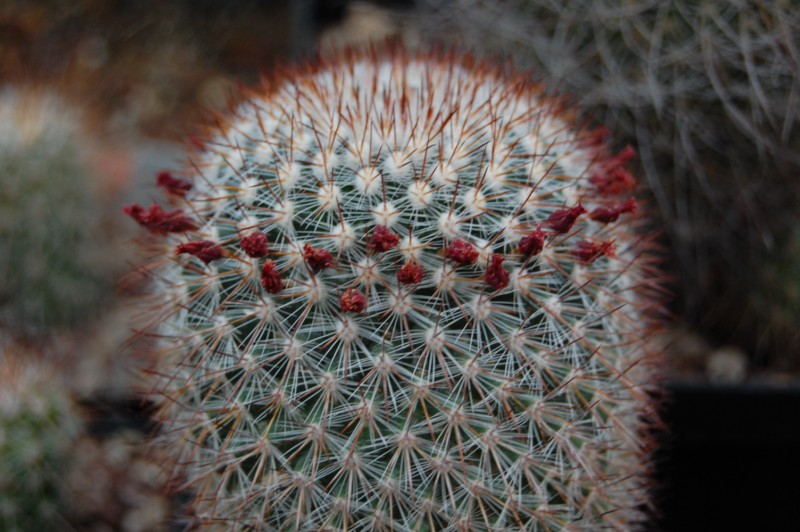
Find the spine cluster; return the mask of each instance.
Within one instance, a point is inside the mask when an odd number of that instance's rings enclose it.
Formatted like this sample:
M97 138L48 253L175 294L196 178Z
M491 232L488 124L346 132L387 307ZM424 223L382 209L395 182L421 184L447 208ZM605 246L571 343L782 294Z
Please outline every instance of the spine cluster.
M633 153L608 154L600 133L580 127L561 102L545 97L538 87L504 69L453 54L409 54L396 50L343 56L286 73L246 103L195 152L184 171L158 176L171 206L128 206L128 214L157 237L151 316L160 349L154 360L164 440L175 450L175 474L195 492L194 514L199 521L277 530L544 530L567 527L627 526L641 521L647 497L647 418L654 415L649 393L654 377L649 340L659 284L633 194L635 181L624 168Z

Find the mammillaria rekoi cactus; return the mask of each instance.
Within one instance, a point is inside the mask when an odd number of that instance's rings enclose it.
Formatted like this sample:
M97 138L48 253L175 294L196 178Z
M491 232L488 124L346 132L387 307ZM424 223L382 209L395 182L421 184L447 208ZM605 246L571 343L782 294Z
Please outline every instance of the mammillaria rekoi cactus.
M623 165L634 153L608 154L603 134L581 127L561 102L544 97L538 86L504 68L453 53L409 53L395 49L347 54L283 72L207 136L182 173L162 173L158 180L173 205L126 208L131 216L157 236L152 317L159 349L153 360L163 440L175 450L175 473L194 494L193 511L197 521L272 530L526 530L634 525L646 517L650 420L654 417L653 315L658 309L659 279L632 195L635 182Z

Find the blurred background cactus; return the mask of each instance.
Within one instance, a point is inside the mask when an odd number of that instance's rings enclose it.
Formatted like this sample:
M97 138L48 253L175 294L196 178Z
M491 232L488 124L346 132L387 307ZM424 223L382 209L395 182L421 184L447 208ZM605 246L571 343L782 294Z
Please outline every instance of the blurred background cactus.
M4 344L0 349L0 466L0 529L5 531L60 530L68 529L65 515L67 495L64 490L63 478L69 465L69 454L78 437L81 427L77 412L63 385L47 366L30 359L27 352L21 355L10 347Z
M42 530L123 530L127 532L162 531L167 529L166 516L170 506L163 473L142 444L145 422L129 415L100 416L95 410L99 407L76 399L69 368L42 354L39 346L25 345L3 336L0 340L0 479L0 530L7 532ZM101 407L112 412L116 408L107 402Z
M533 66L538 75L553 80L553 87L571 92L579 105L640 151L638 162L655 200L666 233L675 280L676 312L717 343L735 342L751 353L755 367L796 370L800 365L800 352L791 338L777 332L782 319L780 305L763 305L761 319L774 333L768 337L755 328L743 326L741 309L764 288L752 282L758 271L774 269L772 259L780 261L796 220L796 207L800 194L800 135L798 131L800 100L800 12L791 0L768 2L672 0L667 1L521 0L478 1L470 0L420 0L414 26L485 51L509 53L520 65Z
M146 318L156 345L150 374L164 446L175 454L168 466L179 483L193 490L194 524L277 530L546 529L579 526L635 527L647 518L650 432L658 416L650 393L657 389L656 346L651 337L661 301L659 274L634 194L635 180L624 168L632 150L611 155L604 144L605 133L583 128L572 110L509 70L455 54L412 54L397 49L347 54L271 76L269 85L208 134L183 171L157 176L170 207L131 205L124 210L155 237L152 293Z
M113 287L112 266L119 256L112 252L113 231L109 226L109 218L98 191L99 184L89 160L92 141L83 129L79 113L51 92L27 86L7 86L0 89L0 235L0 313L3 322L16 330L39 335L80 324L91 317L96 317L102 303L107 300Z
M46 502L40 509L33 502L20 510L18 478L7 478L6 463L0 464L0 530L163 530L170 502L161 473L141 446L144 435L143 402L131 399L133 357L119 346L130 331L128 292L115 283L126 258L127 233L120 223L121 196L130 201L140 197L127 186L145 174L148 178L181 150L169 141L184 140L190 124L210 108L225 108L236 82L233 73L254 82L273 56L292 54L294 35L310 44L314 33L290 23L295 8L289 3L232 2L232 10L204 2L199 16L196 2L169 2L152 6L84 1L0 1L0 342L38 362L29 371L44 383L30 394L65 396L64 405L74 400L82 417L79 439L56 431L31 435L1 431L0 455L5 461L7 449L29 448L35 454L38 437L58 440L67 454L60 456L57 478L39 477L48 489L40 494ZM24 470L15 468L13 473L37 478L36 463ZM67 497L56 502L67 506L50 510L55 491ZM3 379L0 392L11 391ZM59 520L45 522L49 514Z

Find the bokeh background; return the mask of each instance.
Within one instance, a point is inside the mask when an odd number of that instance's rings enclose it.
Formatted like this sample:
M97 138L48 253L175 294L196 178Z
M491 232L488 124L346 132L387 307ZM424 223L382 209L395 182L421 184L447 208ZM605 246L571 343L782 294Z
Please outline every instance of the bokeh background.
M396 39L413 48L435 41L515 63L580 108L589 122L610 129L616 149L631 144L639 153L633 164L662 235L663 256L672 294L667 383L674 398L665 403L668 430L660 468L662 529L680 529L691 509L705 510L723 523L727 503L754 495L753 520L778 525L798 492L768 489L777 469L800 469L793 451L800 443L797 415L800 365L800 12L796 1L632 0L408 0L361 2L342 0L179 0L156 2L97 0L3 0L0 9L0 530L167 530L181 497L141 444L149 428L146 406L135 394L137 337L131 338L138 270L133 224L121 215L121 205L156 198L155 173L181 163L183 146L278 65L374 40ZM717 472L718 484L696 481Z

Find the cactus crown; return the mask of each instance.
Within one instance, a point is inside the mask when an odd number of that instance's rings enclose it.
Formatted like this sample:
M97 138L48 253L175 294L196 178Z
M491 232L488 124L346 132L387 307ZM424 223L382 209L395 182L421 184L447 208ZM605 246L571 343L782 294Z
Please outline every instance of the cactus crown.
M548 529L578 522L590 526L638 522L646 496L647 461L643 417L653 413L646 394L653 372L645 339L651 325L647 314L656 285L632 194L633 180L623 168L631 150L612 157L604 150L602 134L579 127L571 114L525 79L494 65L454 54L413 54L393 50L350 54L289 72L235 111L234 117L212 133L180 177L158 176L176 209L127 207L128 215L162 238L153 299L160 350L155 360L164 436L177 451L178 474L194 489L197 518L269 529L480 530L501 528Z

